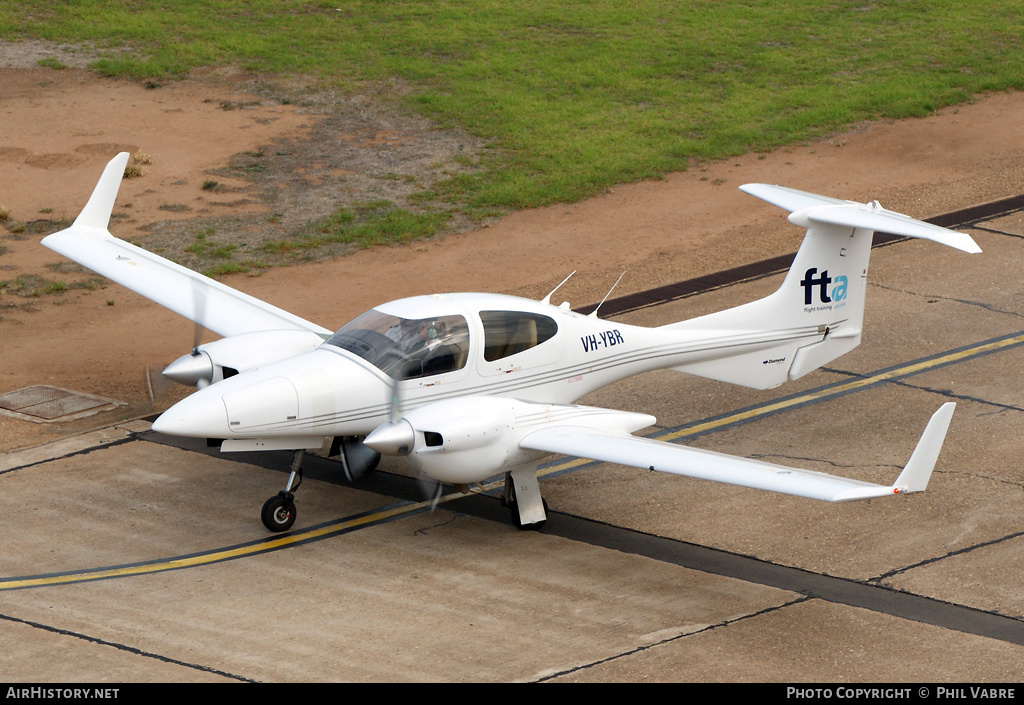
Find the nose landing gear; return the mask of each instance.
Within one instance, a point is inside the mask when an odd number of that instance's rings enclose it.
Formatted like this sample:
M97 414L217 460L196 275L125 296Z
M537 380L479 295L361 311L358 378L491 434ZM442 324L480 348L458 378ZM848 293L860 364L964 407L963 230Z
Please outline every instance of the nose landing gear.
M291 528L295 521L297 513L294 501L294 492L302 483L302 464L305 454L305 450L295 450L293 456L290 474L285 489L267 500L263 506L261 514L262 521L268 530L275 532L284 532Z

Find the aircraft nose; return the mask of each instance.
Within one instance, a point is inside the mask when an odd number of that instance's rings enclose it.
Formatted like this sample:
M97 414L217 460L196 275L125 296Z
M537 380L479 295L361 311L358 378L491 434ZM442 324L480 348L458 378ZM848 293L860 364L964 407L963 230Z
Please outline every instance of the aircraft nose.
M199 392L178 402L156 419L152 426L153 430L168 435L207 438L225 438L230 436L225 407L220 395L210 395Z

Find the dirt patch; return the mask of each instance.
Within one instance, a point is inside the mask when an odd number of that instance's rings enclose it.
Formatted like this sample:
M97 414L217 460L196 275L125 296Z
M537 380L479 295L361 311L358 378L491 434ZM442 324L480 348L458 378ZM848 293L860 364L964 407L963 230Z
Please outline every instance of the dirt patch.
M448 233L466 230L474 225L458 208L419 197L436 182L474 170L484 148L482 141L459 131L438 129L422 118L388 108L389 99L324 93L299 93L286 100L299 104L299 110L317 117L311 126L300 134L278 136L258 148L233 155L228 164L208 171L203 186L203 202L211 206L240 209L241 213L156 222L144 228L149 234L142 242L199 271L225 260L258 266L319 260L352 252L360 246L324 238L318 224L343 209L357 221L360 214L370 209L396 209L443 215ZM209 257L207 248L194 247L198 235L208 244L218 243L235 248L228 257ZM282 96L281 84L247 82L238 88L258 91L260 95ZM179 212L193 209L182 203Z
M188 390L178 387L149 398L151 373L188 350L195 336L192 324L113 284L102 283L38 244L44 232L72 219L86 201L105 162L123 147L152 157L141 177L123 181L110 229L166 256L201 242L235 246L233 258L253 257L267 238L280 238L349 197L354 202L386 198L398 203L447 169L473 167L456 155L477 152L480 144L394 112L376 98L325 97L305 105L288 86L217 73L154 88L74 69L1 69L0 158L4 166L0 202L11 214L0 234L0 282L21 282L0 293L0 392L43 383L125 401L124 416L162 407ZM1024 95L999 94L919 120L864 125L826 141L709 164L656 181L618 187L589 201L514 213L487 227L399 247L374 247L343 257L224 278L226 283L333 329L362 311L390 299L442 290L500 291L541 298L574 269L579 273L559 291L558 299L581 305L598 301L625 269L617 296L794 250L803 234L779 210L743 195L735 187L746 182L771 182L858 201L877 199L886 207L921 217L1024 192ZM108 417L50 426L0 419L0 451L112 420ZM346 117L324 109L330 103L350 110Z
M125 150L140 156L132 183L124 187L114 214L121 236L199 271L230 264L240 271L294 261L308 261L350 252L354 245L324 237L315 226L345 207L357 225L366 209L401 209L432 215L450 231L466 230L473 225L458 208L421 197L435 182L476 169L483 142L456 130L440 130L422 118L397 111L387 89L363 97L312 90L285 80L272 81L210 72L191 81L156 85L104 79L78 69L0 69L5 88L4 118L16 127L0 137L0 160L15 167L15 177L28 176L2 194L13 220L29 220L32 209L49 214L58 209L37 199L51 195L49 172L77 172ZM67 121L64 132L56 135L42 126ZM91 141L99 136L131 135L131 140ZM95 98L86 92L92 84L103 87Z

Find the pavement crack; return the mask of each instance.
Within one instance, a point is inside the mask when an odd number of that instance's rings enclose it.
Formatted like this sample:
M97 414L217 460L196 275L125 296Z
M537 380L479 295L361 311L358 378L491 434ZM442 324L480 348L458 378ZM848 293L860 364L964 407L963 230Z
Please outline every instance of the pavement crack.
M882 586L888 589L896 589L890 586L883 583L896 576L907 573L915 569L940 562L947 559L964 555L986 548L1024 537L1024 531L1020 531L987 541L981 542L926 559L912 564L891 570L867 580L866 583ZM1024 617L1007 615L1002 613L990 612L992 614L1021 621Z
M1024 411L1024 407L990 400L970 395L954 393L951 389L936 388L918 384L914 384L903 379L893 379L883 380L883 383L896 385L920 391L929 392L950 400L971 402L987 406L995 407L995 411L980 415L998 414L1008 411ZM820 368L831 373L845 375L853 379L868 379L867 375L839 369L838 368Z
M464 515L457 512L452 512L449 518L445 521L437 522L429 526L419 528L414 530L413 535L427 535L431 530L452 524L458 519L464 517Z
M959 401L966 401L988 406L996 407L997 411L989 413L1001 413L1005 411L1024 411L1024 407L993 401L970 395L960 394L956 393L949 389L943 389L931 387L924 385L915 384L902 380L889 380L890 383L909 388L932 393L937 394L949 399Z
M969 306L980 308L992 313L1012 316L1018 318L1024 318L1024 314L1019 312L1002 309L986 303L972 300L940 295L922 293L902 288L884 285L876 282L870 285L892 292L905 294L918 297L923 297L929 300L929 303L936 301L946 301L963 304Z
M636 647L611 656L545 675L532 682L544 682L556 678L591 669L598 666L654 648L678 641L684 638L704 633L787 608L816 598L808 596L804 596L772 607L762 609L730 619L726 619L700 628Z
M0 619L59 635L73 638L99 645L113 648L125 652L190 669L213 674L236 681L254 683L258 681L235 674L153 653L123 644L102 639L36 622L0 613Z
M127 436L122 438L102 442L91 446L70 451L64 454L52 457L48 457L13 467L0 470L0 475L6 474L42 465L59 460L91 454L91 453L126 444L139 439L138 434L134 432Z

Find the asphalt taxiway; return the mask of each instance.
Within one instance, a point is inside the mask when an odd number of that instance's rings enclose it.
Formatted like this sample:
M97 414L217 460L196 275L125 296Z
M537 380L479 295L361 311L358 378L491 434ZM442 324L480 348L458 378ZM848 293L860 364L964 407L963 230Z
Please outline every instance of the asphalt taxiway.
M355 485L345 483L335 462L311 457L298 499L299 519L290 534L269 536L258 519L262 501L282 488L289 461L286 453L220 455L199 444L158 436L141 420L113 424L57 442L0 456L0 478L7 508L0 585L0 634L12 648L0 653L0 671L6 681L781 681L936 682L1019 681L1024 671L1024 475L1019 461L1024 435L1024 282L1024 217L1019 213L980 223L971 231L985 253L971 256L926 242L901 242L873 252L862 346L802 379L763 393L663 370L628 380L587 397L583 403L653 413L660 425L645 432L656 438L884 483L896 477L931 414L945 401L958 402L947 440L927 493L839 506L581 460L554 459L540 484L552 514L543 531L517 531L493 492L443 498L433 512L403 464L385 459L379 471ZM769 293L782 279L774 275L623 315L618 319L651 326L716 310Z

